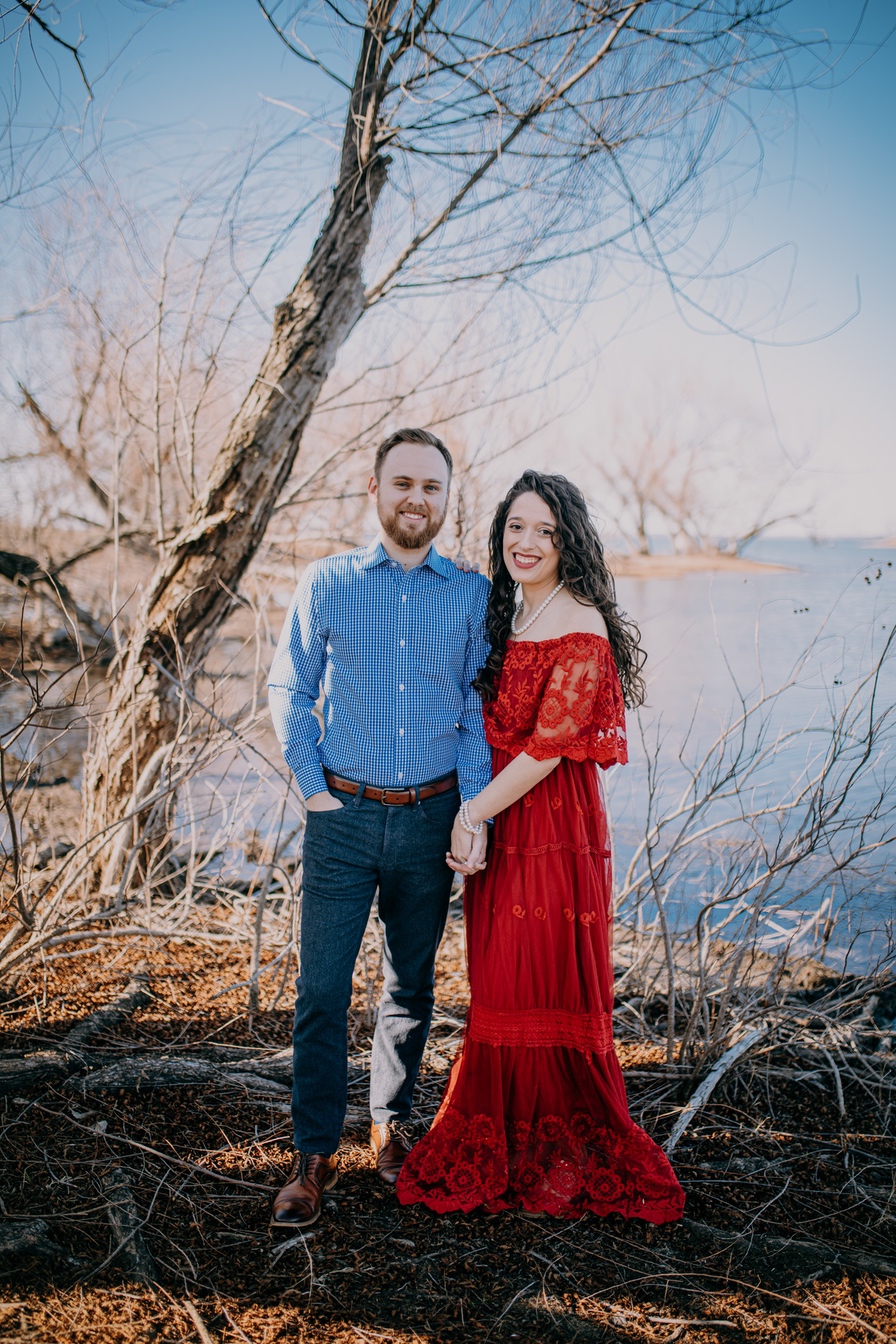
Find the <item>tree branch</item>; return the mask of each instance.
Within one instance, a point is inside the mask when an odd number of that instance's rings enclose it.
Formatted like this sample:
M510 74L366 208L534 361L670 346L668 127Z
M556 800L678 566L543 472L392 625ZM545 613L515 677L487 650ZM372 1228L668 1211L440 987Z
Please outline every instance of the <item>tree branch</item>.
M49 39L62 47L72 55L77 65L79 72L88 94L89 99L93 101L93 92L80 58L78 47L66 41L53 31L37 12L40 0L33 0L33 4L25 0L16 0L17 5L26 12L29 21L33 21Z
M453 196L440 214L414 236L384 274L365 294L365 306L369 307L384 294L394 278L420 247L449 220L462 202L527 127L560 100L607 56L619 36L635 14L648 0L635 0L625 11L599 50L577 71L546 95L532 102L497 148L491 151Z

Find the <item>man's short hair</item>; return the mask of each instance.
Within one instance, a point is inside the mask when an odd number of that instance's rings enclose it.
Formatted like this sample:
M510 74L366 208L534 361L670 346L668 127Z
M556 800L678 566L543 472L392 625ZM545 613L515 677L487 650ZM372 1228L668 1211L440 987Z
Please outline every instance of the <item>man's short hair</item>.
M448 467L449 484L453 473L453 461L450 453L443 441L431 432L420 428L404 428L396 431L381 443L377 450L374 463L374 476L379 483L384 459L392 449L402 443L434 447L441 453Z

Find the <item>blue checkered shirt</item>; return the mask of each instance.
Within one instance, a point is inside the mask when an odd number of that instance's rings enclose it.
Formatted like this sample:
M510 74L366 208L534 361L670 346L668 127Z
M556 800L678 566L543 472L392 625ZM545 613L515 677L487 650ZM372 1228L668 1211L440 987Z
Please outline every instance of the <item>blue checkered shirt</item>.
M310 565L289 608L268 681L272 719L287 762L305 798L327 789L323 769L372 786L393 788L414 786L457 770L462 798L471 798L490 782L490 752L485 739L480 696L470 685L487 658L485 616L489 585L484 575L462 572L431 548L426 561L407 572L379 544L327 558ZM314 708L323 687L323 736Z

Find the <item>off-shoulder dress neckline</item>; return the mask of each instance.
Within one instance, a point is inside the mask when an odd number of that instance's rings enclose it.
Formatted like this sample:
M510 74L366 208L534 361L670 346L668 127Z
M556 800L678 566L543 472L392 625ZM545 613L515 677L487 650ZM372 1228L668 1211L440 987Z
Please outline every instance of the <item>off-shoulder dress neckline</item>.
M560 636L537 640L530 639L528 640L508 638L507 645L514 646L547 644L556 644L572 638L583 639L594 639L610 645L607 637L593 632L580 632L572 631Z

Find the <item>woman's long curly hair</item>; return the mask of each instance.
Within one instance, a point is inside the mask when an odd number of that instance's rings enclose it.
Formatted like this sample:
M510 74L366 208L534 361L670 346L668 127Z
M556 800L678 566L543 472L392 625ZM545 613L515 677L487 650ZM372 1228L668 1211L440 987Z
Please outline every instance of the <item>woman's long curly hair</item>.
M553 542L559 551L559 579L578 603L596 608L604 618L626 705L631 709L645 702L646 687L641 671L646 660L637 626L617 606L614 580L606 564L603 546L589 515L585 500L579 489L564 476L527 470L520 476L498 508L490 530L489 561L492 586L487 612L487 621L491 652L473 684L486 702L495 700L515 607L516 586L505 564L503 552L505 524L513 502L524 493L534 492L547 504L557 524Z

